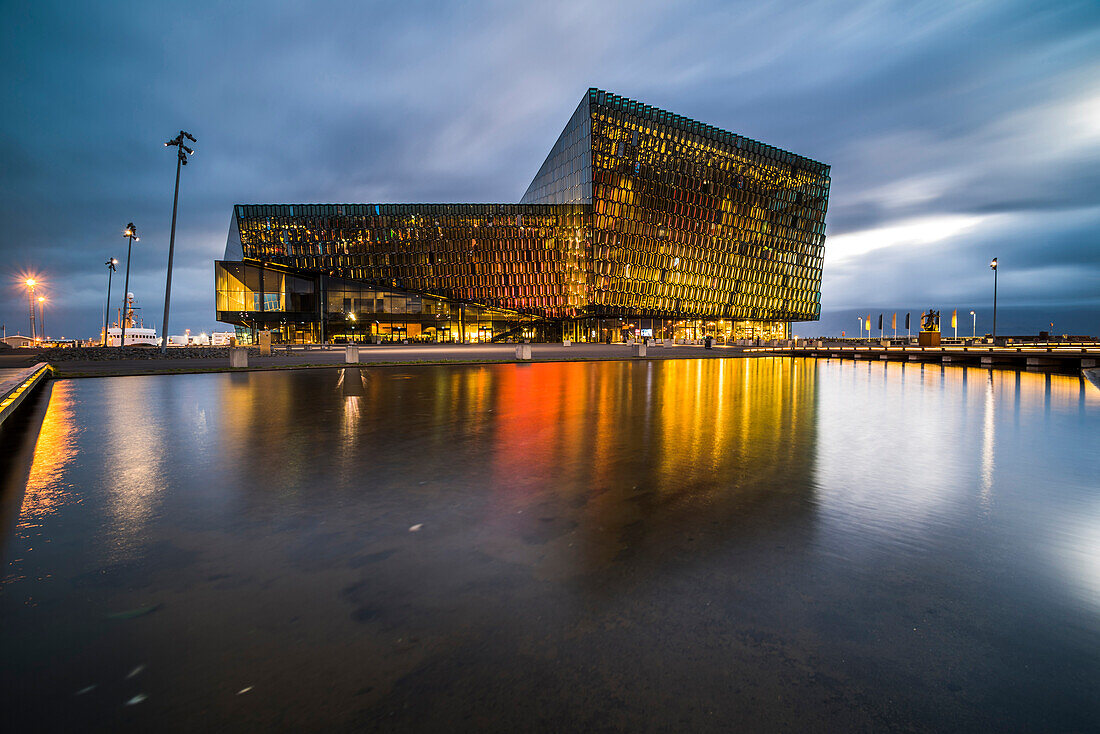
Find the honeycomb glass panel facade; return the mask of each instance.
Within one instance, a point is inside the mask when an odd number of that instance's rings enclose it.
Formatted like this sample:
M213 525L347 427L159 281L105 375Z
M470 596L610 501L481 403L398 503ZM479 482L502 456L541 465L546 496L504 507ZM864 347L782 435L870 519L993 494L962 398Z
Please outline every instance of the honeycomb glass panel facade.
M336 281L445 299L449 308L496 309L515 318L490 319L511 333L522 320L584 323L557 329L576 338L611 338L628 328L658 336L706 332L734 338L782 335L784 324L818 318L830 168L824 164L610 93L591 88L576 109L518 204L295 204L235 206L225 259L268 264L283 269L288 276L311 279L315 292L311 300L284 285L228 288L231 273L218 274L218 314L239 325L248 314L281 312L335 324L349 309L333 308ZM463 325L455 339L464 340L468 333Z
M593 168L593 311L597 314L626 313L676 317L689 316L770 321L798 321L818 319L825 216L829 182L827 166L606 92L590 90Z

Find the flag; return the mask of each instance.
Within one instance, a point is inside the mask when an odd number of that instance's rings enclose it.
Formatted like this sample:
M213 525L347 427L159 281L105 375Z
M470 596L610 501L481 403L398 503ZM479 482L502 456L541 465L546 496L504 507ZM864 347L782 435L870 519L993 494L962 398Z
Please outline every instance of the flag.
M953 309L951 324L952 328L957 328L957 309L955 309L954 311Z
M907 313L905 319L905 327L907 330L910 329L910 313Z
M891 326L893 330L897 328L897 314L895 311L892 316Z
M871 330L871 322L869 314L866 318L866 328L868 332L868 334Z
M883 314L880 313L880 315L878 321L878 327L881 331L883 328Z

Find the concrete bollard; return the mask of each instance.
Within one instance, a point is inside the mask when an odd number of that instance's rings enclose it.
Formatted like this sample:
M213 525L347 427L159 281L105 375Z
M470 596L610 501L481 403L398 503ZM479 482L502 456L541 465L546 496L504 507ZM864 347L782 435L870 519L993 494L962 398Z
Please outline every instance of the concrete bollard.
M632 345L632 352L634 357L646 357L646 345L642 343Z
M359 363L359 349L357 344L349 344L346 346L345 357L345 363Z
M530 343L524 343L522 344L517 344L515 348L515 358L522 361L531 360L532 358L532 353Z
M230 368L248 368L248 347L231 347L229 351Z

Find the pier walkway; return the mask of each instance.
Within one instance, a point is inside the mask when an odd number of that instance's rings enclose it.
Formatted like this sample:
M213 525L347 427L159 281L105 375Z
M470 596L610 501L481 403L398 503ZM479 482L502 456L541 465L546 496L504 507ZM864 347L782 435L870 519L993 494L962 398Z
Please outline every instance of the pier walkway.
M0 369L0 425L4 422L49 374L49 365L43 361L31 367L21 368L6 368Z
M784 343L780 345L745 348L749 353L863 360L956 363L1015 369L1076 371L1100 366L1100 345L1093 344L1035 343L999 346L981 344L922 347L910 344L900 345L869 345L835 344L820 341L805 343Z

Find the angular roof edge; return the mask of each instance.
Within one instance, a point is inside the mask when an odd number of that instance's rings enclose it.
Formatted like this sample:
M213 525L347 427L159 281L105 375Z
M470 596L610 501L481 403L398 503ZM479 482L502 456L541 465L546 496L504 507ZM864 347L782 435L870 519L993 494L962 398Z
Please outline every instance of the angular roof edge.
M797 164L828 176L830 166L810 158L717 127L598 88L592 87L587 92L589 103L622 111L630 115L639 117L728 144L738 148L751 147L757 147L762 154L780 161Z
M454 203L416 202L362 203L351 202L337 203L304 202L292 203L240 203L234 204L232 228L236 226L236 218L243 216L253 216L257 214L243 212L244 209L264 207L284 211L289 216L297 216L307 213L296 209L315 207L333 211L325 211L323 215L350 216L393 214L396 207L409 207L420 210L433 208L438 210L447 208L460 209L482 208L497 212L519 213L558 210L570 207L579 210L592 205L585 203L569 203L533 204L490 202Z

